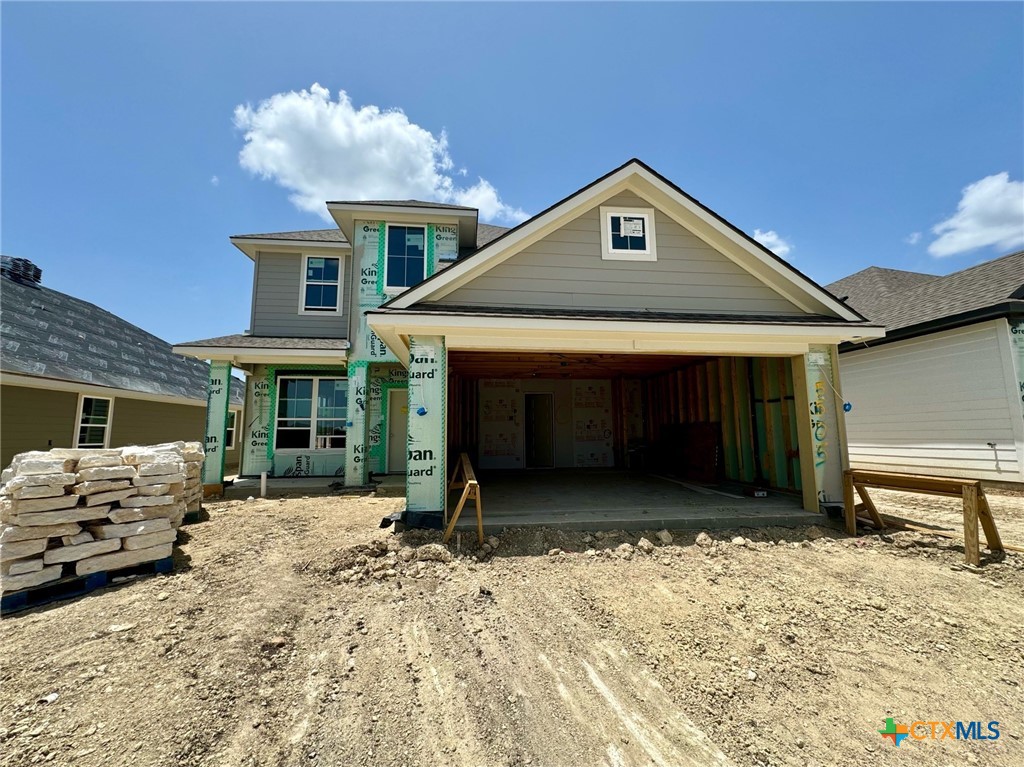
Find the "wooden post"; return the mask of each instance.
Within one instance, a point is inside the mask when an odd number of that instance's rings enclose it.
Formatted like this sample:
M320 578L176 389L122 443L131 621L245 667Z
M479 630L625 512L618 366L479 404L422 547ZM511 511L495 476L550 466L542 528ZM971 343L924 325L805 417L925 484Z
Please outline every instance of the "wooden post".
M846 531L851 536L856 535L856 506L855 502L853 478L851 474L847 470L843 476L844 514L845 519Z
M975 566L980 566L979 537L978 490L977 484L964 484L963 490L964 535L965 539L965 559L968 564Z

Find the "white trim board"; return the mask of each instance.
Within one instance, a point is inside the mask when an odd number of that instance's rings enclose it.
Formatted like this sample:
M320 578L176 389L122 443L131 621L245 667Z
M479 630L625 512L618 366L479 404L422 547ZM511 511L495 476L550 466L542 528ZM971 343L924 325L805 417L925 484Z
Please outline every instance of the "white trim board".
M402 309L420 302L440 299L543 238L585 212L624 191L630 191L648 202L805 312L833 316L853 322L864 322L858 314L807 278L792 270L651 171L638 161L633 160L559 204L484 247L471 257L457 262L433 277L386 303L387 308Z
M806 354L811 344L835 345L852 339L880 337L884 331L877 327L814 325L729 324L625 321L613 320L472 316L390 311L386 313L367 315L369 325L402 362L409 359L408 336L413 335L444 335L448 349L479 350L659 354L689 354L755 356L792 356Z
M172 350L175 354L204 360L227 361L237 365L246 364L283 364L293 362L312 364L346 364L348 353L347 348L337 350L241 347L174 346Z

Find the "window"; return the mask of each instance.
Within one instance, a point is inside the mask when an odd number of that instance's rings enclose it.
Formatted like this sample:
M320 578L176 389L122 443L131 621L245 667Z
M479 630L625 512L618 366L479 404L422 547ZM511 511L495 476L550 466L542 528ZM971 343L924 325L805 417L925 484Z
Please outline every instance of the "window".
M80 399L75 444L75 448L106 448L109 443L109 429L112 406L112 400L107 398L92 397L82 395Z
M340 258L312 256L303 257L303 272L300 302L300 313L337 313L341 311L342 267Z
M426 258L425 243L426 229L422 226L392 226L387 226L385 272L385 292L398 293L409 287L416 285L424 279Z
M230 450L235 448L235 437L239 412L233 410L228 413L226 428L225 445L225 450Z
M347 378L292 377L280 377L278 381L278 396L275 444L276 449L341 449L346 447L347 390Z
M602 259L610 260L656 261L656 242L654 226L654 210L649 208L619 208L601 207L602 233Z

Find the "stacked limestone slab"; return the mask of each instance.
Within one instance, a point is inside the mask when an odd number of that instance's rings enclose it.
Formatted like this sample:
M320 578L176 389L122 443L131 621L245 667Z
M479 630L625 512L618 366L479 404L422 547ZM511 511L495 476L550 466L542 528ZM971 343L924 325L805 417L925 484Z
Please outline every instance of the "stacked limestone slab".
M152 446L111 449L58 449L18 454L0 479L0 588L4 593L35 587L68 576L114 570L168 557L186 512L198 511L202 500L201 471L204 454L200 442L178 442Z

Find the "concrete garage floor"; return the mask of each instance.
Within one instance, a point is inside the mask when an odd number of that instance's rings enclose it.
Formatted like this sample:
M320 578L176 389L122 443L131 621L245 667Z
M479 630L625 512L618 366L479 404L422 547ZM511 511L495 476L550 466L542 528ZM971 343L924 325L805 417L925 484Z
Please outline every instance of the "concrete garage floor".
M490 533L506 527L541 526L580 530L715 529L767 526L794 526L828 523L825 515L805 511L798 497L772 493L766 498L732 497L690 488L673 481L646 474L609 469L496 471L479 473L485 530ZM457 524L459 530L476 529L475 509L471 500L466 505ZM449 514L453 513L462 491L453 491L449 497ZM724 488L725 492L739 495L738 488Z

